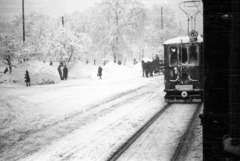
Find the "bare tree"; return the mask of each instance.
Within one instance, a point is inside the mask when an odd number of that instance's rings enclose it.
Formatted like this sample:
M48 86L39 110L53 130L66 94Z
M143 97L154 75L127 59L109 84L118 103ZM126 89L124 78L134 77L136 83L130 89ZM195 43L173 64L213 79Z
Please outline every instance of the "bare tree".
M143 23L145 14L142 4L138 1L134 0L103 0L98 6L102 9L98 14L102 15L101 20L103 20L99 26L99 31L103 37L98 43L97 46L105 51L106 49L111 50L113 57L115 63L118 60L122 61L125 55L132 56L132 50L130 44L134 43L134 40L138 38L141 33Z

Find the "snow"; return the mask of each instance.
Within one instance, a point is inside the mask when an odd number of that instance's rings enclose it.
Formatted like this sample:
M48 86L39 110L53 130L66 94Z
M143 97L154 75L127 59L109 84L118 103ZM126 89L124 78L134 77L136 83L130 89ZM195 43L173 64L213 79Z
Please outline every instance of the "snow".
M177 44L181 43L182 40L182 43L190 43L190 40L188 36L181 36L183 37L178 37L171 39L168 40L163 43L163 44L167 45L168 44ZM203 38L200 36L198 36L197 41L198 42L200 43L203 42Z
M9 75L9 71L0 78L0 83L10 83L10 84L14 83L24 85L25 83L25 79L24 77L27 69L29 72L31 83L32 85L43 84L59 83L60 82L60 78L57 70L53 67L42 62L36 61L27 61L17 65L17 67L12 67L12 73L10 74Z
M91 64L86 64L82 62L78 61L77 62L68 66L69 70L68 76L70 80L71 79L86 78L91 78L95 76L96 78L97 72L97 67Z
M0 161L8 160L37 161L81 160L86 161L105 160L137 130L157 112L162 108L165 103L163 98L164 94L163 89L163 75L158 75L148 78L142 77L141 70L141 63L135 64L120 65L110 62L103 67L103 79L100 80L97 76L97 70L99 66L91 64L85 64L81 62L77 62L74 64L69 64L69 79L56 84L40 85L34 85L27 87L21 83L14 83L10 82L0 84L0 112ZM49 63L35 62L36 68L30 72L40 73L45 76L43 68L49 69ZM168 129L172 125L165 121L161 123ZM159 152L153 150L149 155ZM28 65L23 65L22 69L26 69ZM174 117L178 121L183 120L178 117ZM57 67L53 66L54 71L57 71ZM18 65L15 72L21 67ZM170 134L165 133L163 137ZM180 111L176 113L185 113Z
M167 111L163 113L163 115L154 122L152 126L151 126L139 137L138 141L133 143L130 148L128 148L126 152L117 160L120 161L139 161L137 160L146 161L155 161L159 160L164 161L169 161L173 155L178 144L177 144L184 132L184 131L180 129L186 129L187 123L193 114L195 109L193 104L173 104ZM148 155L149 152L152 155ZM151 135L154 133L155 135Z

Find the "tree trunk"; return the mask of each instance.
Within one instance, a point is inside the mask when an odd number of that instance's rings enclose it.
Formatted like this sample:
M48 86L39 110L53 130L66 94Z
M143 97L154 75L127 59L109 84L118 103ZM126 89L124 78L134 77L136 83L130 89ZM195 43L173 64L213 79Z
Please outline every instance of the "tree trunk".
M69 59L68 62L69 63L73 55L73 48L71 48L71 54Z

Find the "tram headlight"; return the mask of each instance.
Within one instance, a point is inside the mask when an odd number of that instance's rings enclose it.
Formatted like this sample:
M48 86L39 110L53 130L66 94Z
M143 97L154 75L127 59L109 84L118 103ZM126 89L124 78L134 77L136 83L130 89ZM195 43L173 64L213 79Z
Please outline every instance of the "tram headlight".
M184 98L188 96L187 92L185 91L184 90L181 94L182 97Z

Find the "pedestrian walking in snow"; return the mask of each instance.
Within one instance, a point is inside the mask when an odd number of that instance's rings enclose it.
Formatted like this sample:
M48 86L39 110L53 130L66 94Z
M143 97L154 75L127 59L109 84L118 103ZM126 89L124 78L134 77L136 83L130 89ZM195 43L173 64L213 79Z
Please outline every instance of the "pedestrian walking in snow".
M68 70L66 66L66 64L63 69L63 80L67 80L68 74Z
M12 70L12 65L9 65L9 74L11 74Z
M52 66L52 61L50 61L50 66Z
M98 71L97 77L98 75L100 79L102 79L101 76L102 76L102 72L103 68L102 70L101 66L99 66Z
M10 52L8 50L8 55L6 55L6 58L5 58L8 64L11 64L11 58L9 54Z
M9 74L11 74L12 70L11 62L11 58L9 54L10 52L8 50L8 56L7 54L5 60L6 60L9 67Z
M61 63L58 67L58 71L60 76L60 79L63 80L62 72L61 67Z
M4 73L5 75L8 71L8 67L6 67L4 71Z
M30 86L30 78L28 70L26 70L25 77L26 86Z

